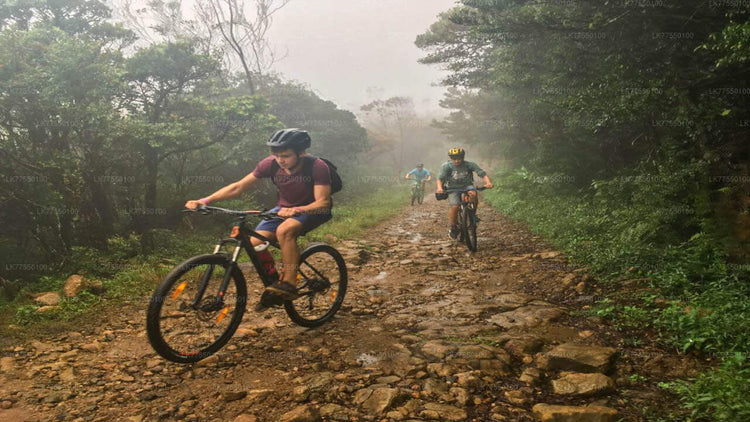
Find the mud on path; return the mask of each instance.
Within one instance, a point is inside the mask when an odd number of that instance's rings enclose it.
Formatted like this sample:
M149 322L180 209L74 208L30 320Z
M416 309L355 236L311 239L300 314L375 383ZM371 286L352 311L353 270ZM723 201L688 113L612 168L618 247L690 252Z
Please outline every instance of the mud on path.
M446 235L446 204L429 199L422 205L407 209L370 232L366 239L340 242L335 246L346 256L350 281L344 306L333 321L313 331L293 325L282 309L257 314L251 310L260 293L258 281L248 275L251 304L236 335L220 353L192 366L166 362L153 352L145 337L145 305L113 311L99 326L16 345L3 351L0 369L0 421L144 421L167 420L202 421L430 420L525 421L541 420L578 421L646 420L642 413L649 406L665 406L663 394L641 381L640 370L660 378L681 375L684 364L658 350L623 348L619 337L597 321L574 313L596 297L595 282L584 271L570 268L560 254L551 250L517 224L486 206L480 207L479 251L473 255Z

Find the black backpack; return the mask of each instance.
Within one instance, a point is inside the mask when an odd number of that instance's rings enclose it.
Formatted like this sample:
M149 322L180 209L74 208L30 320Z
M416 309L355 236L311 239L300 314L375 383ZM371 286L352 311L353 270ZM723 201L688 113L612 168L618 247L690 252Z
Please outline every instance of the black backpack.
M316 159L319 158L328 165L331 181L331 193L333 194L343 189L343 183L341 178L337 171L337 167L330 161L324 158L309 156L302 156L303 161L301 172L304 178L305 182L311 186L314 184L313 179L313 165ZM275 159L272 162L271 172L273 184L276 184L275 176L280 167Z

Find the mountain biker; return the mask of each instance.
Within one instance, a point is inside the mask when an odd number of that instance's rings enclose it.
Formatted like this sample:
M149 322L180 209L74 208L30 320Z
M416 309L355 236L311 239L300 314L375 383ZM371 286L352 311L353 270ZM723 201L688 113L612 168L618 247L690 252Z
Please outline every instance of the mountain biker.
M303 162L307 159L305 151L311 145L311 139L307 131L294 128L277 130L266 144L270 149L271 155L261 160L252 172L240 180L224 187L203 199L186 201L185 208L195 209L200 205L233 198L238 196L262 178L273 178L278 190L277 206L271 210L286 219L262 220L254 230L270 239L276 239L280 243L283 266L282 278L266 288L267 293L290 299L296 298L296 276L300 253L296 239L332 218L331 177L328 167L324 161L318 158L312 163L312 183L302 174ZM262 241L252 236L251 241L253 246L261 245ZM272 174L274 168L278 169ZM275 160L279 165L274 165Z
M424 164L420 163L415 165L417 166L405 175L405 179L410 179L409 175L410 176L414 176L413 178L416 182L420 182L424 180L426 182L431 180L431 175L429 171L424 168Z
M476 172L478 176L482 177L486 188L491 188L492 184L486 172L479 167L476 163L464 160L465 152L462 148L451 148L448 153L450 160L444 163L441 168L437 181L437 186L436 193L443 194L445 189L464 189L469 191L468 194L476 209L478 201L476 189L473 184L473 173ZM450 227L449 234L452 239L456 239L459 232L459 228L457 222L457 216L461 201L460 192L451 192L448 197L450 206L449 215Z
M421 181L427 182L431 180L431 175L429 171L424 168L424 164L420 163L415 165L417 166L405 175L405 179L410 179L409 175L410 176L414 175L413 179L417 182L423 182Z

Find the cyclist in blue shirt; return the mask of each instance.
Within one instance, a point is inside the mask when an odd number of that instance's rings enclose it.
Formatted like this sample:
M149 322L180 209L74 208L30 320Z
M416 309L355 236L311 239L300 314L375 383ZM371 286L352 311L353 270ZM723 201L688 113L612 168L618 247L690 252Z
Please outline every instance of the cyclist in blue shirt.
M405 179L410 179L409 176L413 175L415 182L420 182L424 179L426 183L431 180L431 175L429 171L423 168L424 167L422 163L418 163L416 167L405 175Z
M431 180L431 176L430 172L423 168L423 164L419 163L415 168L405 175L406 180L412 178L414 181L412 186L411 205L414 205L415 201L421 205L424 197L424 190L426 182Z

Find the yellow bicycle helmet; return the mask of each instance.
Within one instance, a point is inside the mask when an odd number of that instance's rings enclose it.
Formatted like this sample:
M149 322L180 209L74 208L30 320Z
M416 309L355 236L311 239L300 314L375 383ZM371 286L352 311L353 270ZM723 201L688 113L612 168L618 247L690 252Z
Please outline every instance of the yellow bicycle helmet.
M449 157L452 158L458 158L463 159L465 156L465 151L461 148L451 148L448 153Z

